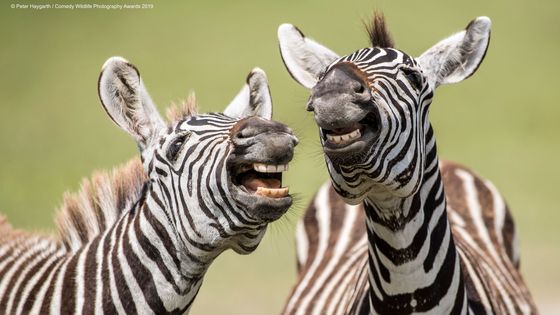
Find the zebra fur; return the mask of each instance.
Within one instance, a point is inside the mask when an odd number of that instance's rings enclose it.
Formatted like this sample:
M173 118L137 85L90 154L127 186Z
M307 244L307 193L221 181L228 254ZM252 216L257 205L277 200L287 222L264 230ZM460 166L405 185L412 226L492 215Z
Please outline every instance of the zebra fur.
M328 181L320 190L318 194L314 197L297 227L296 234L298 277L282 313L287 314L362 314L367 306L367 291L369 287L367 276L367 239L364 210L362 205L352 206L345 203ZM488 264L493 266L491 270L500 270L500 274L511 274L518 288L508 288L518 299L525 299L529 292L522 279L519 268L520 264L516 230L513 219L504 199L497 191L494 185L463 166L447 161L440 161L440 169L448 206L447 211L451 230L461 258L469 254L469 259L462 258L463 265L476 277L471 280L473 287L486 294L477 298L488 309L492 309L492 305L500 305L505 300L499 296L504 292L494 291L490 288L484 289L488 284L475 275L485 270L475 272L472 262L482 255L490 258ZM478 208L482 209L475 218L471 209L464 207L465 190L473 183L464 180L474 180L482 197L479 197ZM473 222L483 222L495 243L485 243L478 239L474 240L467 232L476 228ZM344 240L341 229L342 223L351 225L350 241L340 245ZM343 254L333 258L334 250L337 246L343 248ZM499 281L499 275L485 274L493 281ZM504 314L516 313L502 304ZM337 267L331 269L323 267L330 264ZM478 249L473 255L471 246ZM492 252L498 252L498 260ZM323 235L323 241L319 239L318 235Z
M264 72L258 68L251 72L242 91L222 113L197 114L193 96L182 109L172 111L170 124L163 121L146 91L137 69L119 56L106 61L100 76L99 89L102 105L113 121L137 140L142 160L136 159L110 173L97 173L91 181L85 181L79 194L67 194L57 220L59 237L13 230L4 219L0 220L0 314L188 314L202 284L205 273L215 258L224 250L232 249L241 254L248 254L256 249L266 230L267 224L282 216L292 203L289 195L271 197L266 195L279 189L269 188L262 195L252 191L247 185L262 177L262 173L252 170L251 163L286 164L291 160L297 140L285 125L271 120L272 106ZM278 184L280 174L274 173Z
M473 20L464 31L448 37L416 59L390 46L393 42L380 15L376 15L369 30L372 46L341 57L327 48L307 38L294 26L285 23L279 29L280 48L285 65L297 82L313 90L306 109L313 112L321 133L321 138L332 186L324 186L313 201L298 229L299 276L283 314L537 314L536 307L519 271L519 261L514 224L506 204L493 185L462 166L438 160L434 133L427 116L435 88L442 84L459 82L473 74L484 58L490 37L490 19L483 17ZM344 233L340 223L323 224L333 218L345 222L355 215L344 202L357 205L363 214L361 223L352 219L355 229L351 236ZM346 242L344 255L335 254L337 246ZM354 267L335 269L325 267L334 265Z

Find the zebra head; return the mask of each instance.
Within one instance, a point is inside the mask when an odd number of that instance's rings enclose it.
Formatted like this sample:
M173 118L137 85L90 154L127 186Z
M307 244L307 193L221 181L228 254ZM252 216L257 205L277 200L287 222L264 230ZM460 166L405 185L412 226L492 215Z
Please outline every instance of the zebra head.
M462 81L474 73L484 58L489 43L491 21L485 17L476 18L464 30L441 41L416 58L394 48L382 16L376 13L369 31L372 46L341 57L326 47L306 37L294 25L284 24L280 26L278 32L281 54L285 65L294 79L312 91L306 109L313 112L315 120L320 129L321 139L329 172L336 189L349 203L356 204L362 201L366 193L379 193L391 196L404 197L414 194L420 185L427 158L426 145L431 136L431 126L427 117L434 90L438 85Z
M230 247L240 253L249 253L255 249L264 234L267 224L281 217L293 203L287 187L282 187L282 174L287 168L298 140L287 126L272 120L272 103L265 73L256 67L247 78L247 82L241 91L222 113L197 114L193 99L182 110L176 111L168 124L160 115L145 88L137 68L121 57L112 57L104 64L99 80L99 96L104 109L112 120L135 139L140 151L144 168L149 179L149 189L147 206L160 209L163 216L167 218L183 242L194 251L207 251L213 256Z

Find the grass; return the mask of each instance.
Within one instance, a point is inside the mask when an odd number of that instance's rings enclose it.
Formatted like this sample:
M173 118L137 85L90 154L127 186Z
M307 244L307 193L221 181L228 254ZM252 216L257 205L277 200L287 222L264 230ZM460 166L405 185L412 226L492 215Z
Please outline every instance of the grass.
M312 117L303 110L308 93L290 79L281 62L276 41L276 28L281 22L295 23L307 34L340 53L348 53L367 44L361 20L366 19L373 8L384 10L399 48L416 56L443 37L461 29L474 17L487 14L493 21L492 42L485 62L472 78L458 85L442 87L436 95L431 114L442 158L458 161L473 168L481 175L492 180L509 201L520 230L524 273L537 300L546 303L560 293L560 273L555 262L560 256L558 189L560 153L557 92L559 63L555 54L560 49L558 16L560 2L551 0L532 2L525 0L470 1L459 3L440 0L419 2L310 0L304 1L222 1L156 2L153 10L98 11L94 10L12 10L5 4L0 7L0 96L0 210L16 227L37 230L52 230L54 212L65 190L76 190L81 179L96 169L110 168L138 154L132 140L112 125L99 105L96 93L96 81L101 64L112 55L124 56L138 66L149 90L162 112L169 103L183 98L192 90L196 91L203 111L221 111L237 92L251 68L259 65L268 73L275 107L275 118L293 127L302 141L286 181L300 197L290 216L273 225L257 252L249 257L227 252L212 266L192 314L265 314L278 313L295 278L294 225L313 194L327 178Z

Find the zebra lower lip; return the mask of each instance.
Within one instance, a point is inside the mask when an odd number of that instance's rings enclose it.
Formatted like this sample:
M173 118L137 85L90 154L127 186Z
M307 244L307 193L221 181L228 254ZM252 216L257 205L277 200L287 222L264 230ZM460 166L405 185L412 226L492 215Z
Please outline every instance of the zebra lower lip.
M287 187L286 187L275 189L266 188L262 187L258 187L256 192L254 193L257 195L273 198L280 198L288 196L289 192L289 188Z

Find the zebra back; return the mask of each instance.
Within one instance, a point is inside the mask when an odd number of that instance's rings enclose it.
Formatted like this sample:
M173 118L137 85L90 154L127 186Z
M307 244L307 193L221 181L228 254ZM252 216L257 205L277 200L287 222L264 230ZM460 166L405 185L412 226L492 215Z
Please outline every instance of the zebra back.
M471 306L480 308L473 310L478 314L537 314L538 312L527 286L520 272L520 258L515 225L508 206L494 185L489 181L479 176L469 169L456 163L446 161L439 164L445 189L448 215L451 229L459 255L468 296Z
M298 274L297 281L283 310L283 314L304 314L309 313L313 310L319 310L326 314L346 314L354 307L361 307L354 305L356 301L361 301L367 291L367 240L365 222L365 217L362 205L352 206L345 204L341 197L337 194L329 181L322 186L310 203L302 219L298 222L296 236Z

